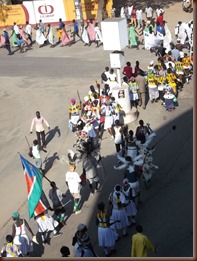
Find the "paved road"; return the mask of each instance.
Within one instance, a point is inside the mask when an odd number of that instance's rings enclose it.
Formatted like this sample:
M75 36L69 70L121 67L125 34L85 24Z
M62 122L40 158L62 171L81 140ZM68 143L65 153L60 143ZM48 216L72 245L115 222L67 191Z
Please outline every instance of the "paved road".
M67 126L69 101L71 97L77 97L76 92L78 88L82 98L86 95L90 85L95 83L95 79L99 79L104 67L109 64L109 52L105 52L100 48L93 46L87 48L79 41L75 46L51 49L47 47L40 49L35 46L33 50L23 54L16 52L14 56L5 56L5 50L0 49L0 79L1 83L0 90L1 113L0 142L1 149L0 154L1 161L0 168L1 183L0 202L4 209L1 213L0 228L1 232L0 241L2 246L5 236L10 230L11 226L10 215L15 210L19 210L22 216L27 218L26 188L23 178L21 165L17 156L18 151L25 155L27 154L27 147L24 138L25 134L31 142L33 137L28 134L31 120L35 111L39 108L50 123L53 131L48 136L48 168L53 163L52 168L48 171L47 176L50 180L55 180L62 191L66 190L64 182L64 176L68 166L57 159L56 154L61 158L66 155L67 149L72 147L75 139L72 133L68 132ZM142 202L138 214L137 221L143 225L145 233L150 237L153 242L157 241L159 249L157 256L164 257L191 257L193 253L193 178L193 154L192 150L193 138L193 91L191 80L179 97L179 107L172 113L166 112L160 104L148 104L146 111L139 109L140 117L150 123L153 129L157 131L157 137L153 143L161 140L156 147L155 156L155 163L159 165L159 170L152 179L152 184L147 191L142 185ZM51 245L44 248L35 246L35 252L37 256L50 257L54 258L59 257L59 246L66 244L72 251L71 242L72 236L76 229L77 224L83 222L88 225L93 242L99 255L103 256L103 251L98 246L95 225L95 213L97 203L101 200L106 200L110 191L112 191L115 184L121 182L123 174L113 170L113 166L116 162L115 153L115 147L108 134L104 133L101 149L105 171L101 167L100 174L103 185L100 193L89 197L88 188L83 188L83 206L81 215L69 217L66 227L62 229L63 233L62 237L51 240ZM125 49L125 56L133 65L138 59L144 70L151 59L157 60L152 54L140 48L139 51ZM117 245L117 257L130 257L131 238L134 228L129 229L130 236L119 241ZM191 15L181 12L180 3L171 7L166 14L169 25L173 28L178 19L171 15L178 11L187 21ZM163 139L161 138L172 129L173 124L177 126L176 130L170 132L168 136ZM46 192L49 188L49 183L44 179L43 186ZM135 130L138 121L129 124L131 129ZM36 223L31 219L30 225L36 232ZM68 215L72 209L68 208Z

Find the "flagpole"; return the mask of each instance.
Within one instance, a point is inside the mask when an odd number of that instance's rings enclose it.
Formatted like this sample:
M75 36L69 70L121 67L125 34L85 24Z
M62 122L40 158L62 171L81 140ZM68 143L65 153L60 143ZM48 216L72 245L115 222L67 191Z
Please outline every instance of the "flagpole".
M44 173L40 170L40 172L44 178L48 181L49 181L50 184L51 182L51 180L46 177Z

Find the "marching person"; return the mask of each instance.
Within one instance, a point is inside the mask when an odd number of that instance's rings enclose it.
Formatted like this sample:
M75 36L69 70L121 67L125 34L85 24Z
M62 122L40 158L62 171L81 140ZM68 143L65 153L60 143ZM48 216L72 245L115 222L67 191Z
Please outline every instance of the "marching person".
M153 103L155 102L156 103L158 102L159 94L157 86L157 79L154 72L153 71L149 73L148 72L147 77L148 89L150 102Z
M73 24L73 30L74 28L72 35L73 33L73 43L77 42L76 41L75 36L76 36L76 34L81 41L81 38L79 34L79 28L78 24L75 19L72 20Z
M97 46L95 47L100 47L98 46L102 45L103 41L103 39L101 31L99 27L99 25L97 21L95 24L95 28L94 26L96 35L95 38Z
M53 29L51 25L52 24L48 24L47 29L46 37L48 41L50 44L50 48L54 48L54 36Z
M4 33L3 34L5 41L4 45L8 52L8 55L12 55L13 53L11 50L10 44L10 40L8 39L12 36L9 37L8 33L5 28L4 30L3 28Z
M123 142L122 139L122 135L121 130L122 130L119 120L115 120L115 124L114 129L115 136L114 140L116 149L116 153L120 153L121 149L121 146Z
M128 235L127 230L127 226L129 226L131 225L128 219L125 207L126 205L126 199L124 195L121 190L121 187L118 183L114 188L114 192L111 193L109 197L109 201L112 205L113 206L112 211L111 220L116 221L120 220L120 222L116 222L113 226L113 229L115 229L115 231L122 230L122 233L124 237Z
M34 218L36 221L38 228L38 232L42 233L41 234L42 243L44 246L47 242L47 235L51 230L53 233L53 237L57 237L62 235L64 233L60 232L59 231L59 225L58 221L54 220L52 216L48 214L48 210L45 210L45 211L34 217Z
M71 100L71 105L69 107L69 128L71 131L75 131L76 126L77 128L77 123L80 118L79 112L81 109L81 102L80 105L76 103L76 101L73 97Z
M63 24L62 29L61 43L60 47L63 47L69 45L67 46L71 46L72 41L73 41L71 37L68 35L65 24Z
M90 235L89 237L87 226L83 224L79 224L77 227L77 231L74 236L73 239L72 245L74 246L75 250L75 255L79 257L97 257L97 256L92 245Z
M132 236L132 246L131 257L147 257L148 255L147 251L149 248L152 252L156 253L156 249L152 244L148 237L142 233L143 231L143 227L141 225L137 225L136 227L136 231L137 233Z
M73 213L77 214L81 213L81 210L79 210L79 202L81 197L80 193L81 185L81 179L78 173L75 171L76 167L77 166L73 165L69 164L69 170L66 174L65 177L65 181L72 196L74 200L74 204Z
M131 223L134 224L136 223L135 219L137 212L136 203L135 205L134 199L132 193L132 189L128 179L124 179L123 181L122 192L124 195L126 199L126 202L127 206L125 207L128 218Z
M44 34L41 30L39 26L36 25L34 29L36 30L36 42L38 43L39 47L40 48L44 46L46 42L47 39L45 38Z
M18 38L20 35L20 33L18 25L17 25L15 21L13 24L13 30L15 33ZM11 36L12 36L12 35L11 34Z
M2 248L1 251L1 256L4 257L23 257L22 253L18 247L13 242L13 236L11 235L7 235L6 238L6 242Z
M56 43L57 44L59 44L61 40L62 35L62 31L64 23L63 24L62 18L59 18L58 29L57 27L58 34L57 32L58 40Z
M60 189L58 189L55 182L53 180L51 183L50 181L51 189L49 191L49 198L51 199L53 206L54 213L56 218L55 218L61 225L65 225L65 209L62 202L66 195L62 193Z
M35 126L37 138L39 146L41 147L41 138L42 140L42 147L45 148L46 148L45 134L44 125L45 124L48 128L49 131L50 129L50 128L49 124L43 116L41 116L39 111L36 112L36 117L34 117L32 121L30 130L30 134L32 134L33 128Z
M93 43L91 42L95 42L96 38L96 34L94 26L88 18L87 23L87 31L89 39L89 46Z
M137 83L134 77L133 76L130 78L130 82L128 83L129 87L129 91L130 99L131 108L135 107L137 109L139 97L138 92L139 88Z
M144 126L144 121L142 120L139 121L139 125L136 129L136 131L135 135L138 141L139 140L140 140L142 144L146 141L146 136L149 135L150 135L150 131L147 126Z
M45 30L46 32L45 25L40 18L39 23L39 28L40 30L43 34L44 36Z
M44 172L44 170L42 168L42 161L40 153L40 147L38 141L39 140L34 140L33 143L32 150L32 154L34 158L36 167L41 170L41 172L45 173Z
M30 24L29 25L29 21L26 21L26 26L25 33L27 34L28 38L30 41L30 45L34 44L33 43L32 38L32 28Z
M14 222L12 226L12 237L14 238L13 243L19 248L22 253L22 254L24 257L29 255L30 254L28 253L33 251L33 246L31 241L29 237L26 232L27 229L31 234L33 239L34 235L34 233L25 219L21 219L19 213L17 212L13 212L12 217L12 218Z
M110 225L110 218L106 212L105 210L105 206L104 202L102 202L97 205L98 211L96 217L96 224L98 227L98 236L99 246L102 247L103 247L106 257L107 257L111 256L109 255L116 252L115 245L117 239L118 241L119 236L118 235L111 227L111 226L114 222L113 221Z

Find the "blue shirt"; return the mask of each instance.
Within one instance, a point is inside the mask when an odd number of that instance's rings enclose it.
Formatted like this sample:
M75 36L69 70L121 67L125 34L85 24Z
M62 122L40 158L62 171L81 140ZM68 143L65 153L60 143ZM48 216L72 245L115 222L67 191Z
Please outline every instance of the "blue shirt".
M5 31L4 30L4 34L5 42L8 43L9 43L9 36L7 32Z
M63 27L63 22L61 22L63 21L59 22L59 29L60 31Z
M77 22L74 22L73 26L74 24L74 32L77 33L78 33L78 29L79 31Z

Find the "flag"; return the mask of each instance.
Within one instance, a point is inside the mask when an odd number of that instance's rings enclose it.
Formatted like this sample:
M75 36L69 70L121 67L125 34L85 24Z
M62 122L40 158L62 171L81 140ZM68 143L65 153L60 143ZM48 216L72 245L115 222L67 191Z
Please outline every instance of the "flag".
M49 204L47 199L42 189L42 180L43 176L38 168L36 167L27 160L20 155L20 157L24 171L24 174L26 182L28 195L28 206L29 218L35 217L43 212L48 208Z

